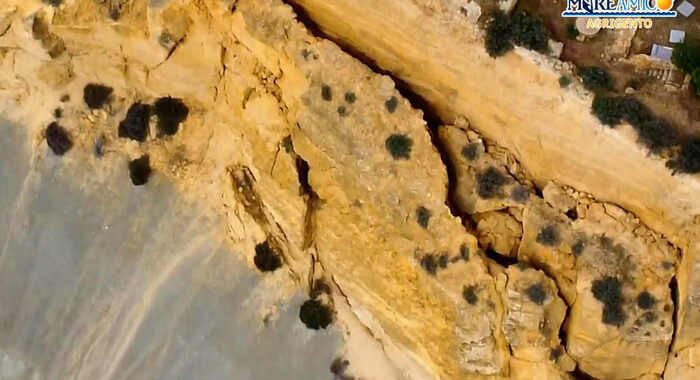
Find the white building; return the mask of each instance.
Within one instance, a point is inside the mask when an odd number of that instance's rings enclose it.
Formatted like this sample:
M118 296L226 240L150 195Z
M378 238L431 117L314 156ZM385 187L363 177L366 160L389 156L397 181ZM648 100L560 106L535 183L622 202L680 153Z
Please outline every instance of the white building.
M688 1L683 1L676 9L676 11L686 17L690 16L695 10L695 6Z

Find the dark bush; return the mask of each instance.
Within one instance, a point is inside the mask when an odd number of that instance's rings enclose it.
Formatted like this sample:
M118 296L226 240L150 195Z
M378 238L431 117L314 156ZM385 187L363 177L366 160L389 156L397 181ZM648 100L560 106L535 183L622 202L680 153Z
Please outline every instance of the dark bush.
M604 306L603 310L602 321L603 323L620 327L623 324L627 317L621 305L616 305L614 306Z
M623 110L620 98L597 94L592 103L592 112L602 123L612 127L616 126L621 122L623 115Z
M416 218L417 222L421 227L426 228L428 227L429 221L432 215L432 212L428 209L422 206L420 206L415 210Z
M531 285L526 291L529 299L533 302L538 305L542 305L546 299L547 295L543 285L540 283L536 283L538 284Z
M333 317L330 309L319 301L315 299L311 299L304 302L300 308L299 316L301 321L310 329L317 330L321 328L325 329L331 324Z
M562 348L561 347L557 347L552 349L551 348L549 358L551 361L555 361L559 359L563 354L564 352Z
M617 326L621 326L626 318L626 315L622 307L623 302L623 298L620 281L613 277L604 277L604 278L593 281L591 291L594 297L603 304L603 314L602 319L603 323Z
M385 107L389 113L394 113L398 106L398 98L395 96L393 96L385 102Z
M471 285L469 286L464 286L463 289L463 297L468 304L474 305L478 302L477 289L475 285Z
M332 90L330 86L325 84L323 86L322 84L321 93L322 99L326 101L331 101L332 99Z
M561 75L559 79L559 83L560 87L564 88L569 86L571 83L571 79L568 77L564 75Z
M572 252L573 255L578 257L579 256L584 252L586 245L585 241L583 239L579 238L572 246L571 248Z
M679 44L674 47L672 58L672 62L680 69L691 75L695 89L697 94L700 95L700 43L696 42L692 42L687 38L683 43Z
M646 106L633 97L629 96L620 99L620 105L623 116L626 121L633 125L640 125L653 119L653 116Z
M465 244L461 244L460 247L460 256L463 260L468 261L469 261L470 257L470 251L469 247Z
M502 10L495 8L489 14L486 27L486 32L485 45L487 53L492 57L498 57L503 55L513 48L512 39L512 24L508 16Z
M448 256L445 252L438 257L438 264L440 268L444 269L447 267L448 263Z
M511 198L516 201L520 203L525 203L529 198L529 191L528 187L521 185L517 185L515 186L514 186L511 192Z
M499 170L492 166L477 175L477 192L480 197L484 199L490 199L500 195L501 188L508 182L508 178L502 174Z
M556 246L559 242L559 233L555 225L548 225L541 229L536 238L537 242L543 245L550 246Z
M578 30L573 22L569 22L566 26L566 33L568 38L571 39L575 39L580 34Z
M669 162L667 166L684 173L700 173L700 137L696 137L684 141L681 145L680 151L677 157Z
M396 160L401 159L409 159L412 148L413 143L412 139L405 135L401 134L391 134L387 139L385 143L386 148L389 152L392 157Z
M632 124L638 134L639 140L642 144L649 148L651 152L656 153L662 150L670 147L676 144L678 140L676 135L669 124L663 120L659 119L654 119L638 124Z
M330 369L331 373L343 379L342 375L344 374L348 367L350 363L347 359L343 359L340 357L336 357L331 364Z
M84 87L83 98L88 108L93 109L98 109L102 107L106 103L107 103L113 91L114 90L110 87L99 84L91 83Z
M435 255L431 254L426 254L421 260L421 265L426 271L427 272L432 275L436 275L438 267L438 263L436 258Z
M167 135L174 135L178 131L180 123L186 119L189 113L189 109L181 99L171 98L173 97L167 97L159 98L154 104L155 112L158 118L158 124L157 124L159 131Z
M65 154L72 148L73 144L70 136L66 130L56 122L51 122L48 126L45 131L45 137L48 145L56 155L60 156Z
M470 143L466 145L465 145L462 150L461 152L463 157L469 161L473 161L477 159L479 155L479 143Z
M514 44L542 53L546 53L549 49L549 42L550 34L542 19L536 15L531 15L525 12L518 12L513 16L511 21L512 27L512 36Z
M147 183L151 173L150 161L148 155L144 155L137 159L133 160L129 163L129 167L130 177L132 182L134 186L139 186L143 185Z
M656 305L656 300L652 294L645 290L638 295L637 300L637 304L639 308L647 310L652 308Z
M613 85L612 81L609 75L606 71L599 67L593 66L585 67L580 69L580 75L583 81L584 87L592 91L603 90L607 90L612 89Z
M129 138L141 142L145 141L148 134L149 121L152 107L150 105L137 102L129 106L125 119L119 124L118 131L118 136L124 138Z
M689 41L691 40L687 40L682 43L675 46L673 50L672 61L678 68L688 73L693 73L695 69L700 68L700 43Z
M357 100L357 97L355 93L353 92L346 92L344 96L345 100L347 103L352 104Z
M263 242L256 245L255 250L254 263L259 270L263 272L270 272L274 271L278 269L282 266L282 262L279 256L276 251L272 248L267 240Z

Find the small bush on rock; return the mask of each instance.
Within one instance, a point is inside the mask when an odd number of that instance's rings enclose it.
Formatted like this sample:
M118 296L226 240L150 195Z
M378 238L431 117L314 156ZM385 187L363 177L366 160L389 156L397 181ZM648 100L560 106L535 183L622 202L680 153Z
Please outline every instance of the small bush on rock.
M503 55L513 48L512 37L512 23L508 16L501 9L495 9L490 12L487 23L486 30L485 46L488 54L492 57L498 57Z
M274 249L270 245L267 240L263 242L256 245L255 250L254 263L259 270L263 272L271 272L276 270L282 266L282 263L280 257Z
M619 98L607 96L601 94L597 94L594 99L592 105L592 112L602 123L611 127L615 127L621 122L623 115L621 104Z
M684 173L688 173L692 174L696 173L700 173L700 137L696 137L682 142L680 151L677 157L669 162L667 166Z
M584 87L592 91L603 90L607 90L612 89L613 85L612 81L609 75L606 71L599 67L593 66L585 67L580 69L580 75L583 81Z
M134 160L129 163L129 167L130 177L132 181L133 185L138 186L144 185L147 183L151 173L150 161L148 155L144 155L139 158Z
M125 119L119 124L118 131L118 136L124 138L129 138L140 142L144 142L148 135L149 120L151 113L151 106L147 104L143 104L139 102L136 102L129 107Z
M512 18L512 36L514 44L542 53L546 53L549 48L549 42L550 34L542 19L536 15L531 15L525 12L517 12Z
M99 84L91 83L84 87L83 97L85 104L91 109L98 109L104 106L108 101L114 90L110 87Z
M321 328L325 329L331 324L333 317L330 309L319 301L315 299L311 299L304 302L300 308L299 316L301 321L310 329L317 330Z
M168 97L159 98L154 104L155 112L158 118L158 130L167 135L174 135L178 131L180 123L186 119L189 113L189 109L181 99L173 98L168 96Z
M66 130L56 122L51 122L48 126L45 131L45 137L48 145L56 155L60 156L63 155L71 149L73 145L73 143L70 136Z

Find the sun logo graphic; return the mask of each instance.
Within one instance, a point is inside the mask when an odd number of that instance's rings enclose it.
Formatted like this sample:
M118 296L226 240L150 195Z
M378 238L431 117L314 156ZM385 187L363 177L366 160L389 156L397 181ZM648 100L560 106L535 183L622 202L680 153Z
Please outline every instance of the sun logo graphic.
M657 8L663 11L667 11L671 9L673 7L674 1L672 0L656 0L656 2Z

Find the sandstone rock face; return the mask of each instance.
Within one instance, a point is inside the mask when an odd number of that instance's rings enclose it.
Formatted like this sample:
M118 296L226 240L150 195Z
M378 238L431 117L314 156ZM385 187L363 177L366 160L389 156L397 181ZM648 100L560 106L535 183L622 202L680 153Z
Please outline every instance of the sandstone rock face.
M566 330L567 350L580 369L597 378L612 379L636 378L647 374L659 376L663 371L673 332L673 304L670 288L678 257L676 249L663 239L650 233L625 211L613 205L599 203L550 183L543 190L543 198L533 195L524 198L520 205L512 204L512 192L503 191L507 186L511 188L525 187L511 177L495 157L480 148L478 160L460 160L458 146L463 146L468 134L454 127L443 127L441 131L441 143L446 146L456 173L455 198L469 201L457 204L478 223L476 228L482 247L490 246L507 256L512 246L504 244L504 236L517 236L517 258L520 263L542 269L553 281L551 285L570 307ZM480 183L467 173L477 172L484 161L497 168L501 181L494 182L493 191L488 194L479 194ZM479 203L485 196L492 208L500 211L477 212L472 205ZM505 331L515 357L519 359L513 339L514 331L528 331L521 327ZM503 325L511 324L508 307ZM648 358L643 365L635 361L636 356ZM501 225L516 224L514 228L497 227L499 219ZM558 326L562 322L554 318L550 325ZM504 230L518 231L513 234L498 233ZM499 250L498 243L506 247ZM525 195L531 191L525 188Z
M331 43L314 38L296 21L290 8L276 1L238 1L233 13L219 1L151 3L139 0L122 9L118 21L105 20L105 9L88 0L68 2L57 9L45 8L48 31L65 43L67 49L54 59L45 53L47 45L20 32L42 5L16 3L11 32L4 35L1 46L28 45L27 49L4 50L3 64L13 69L2 71L9 81L7 107L12 107L12 116L40 130L55 107L63 108L62 122L77 146L67 160L89 160L96 140L106 157L120 153L135 158L148 153L154 171L172 178L183 192L206 201L226 220L230 240L252 264L255 245L263 241L280 254L293 280L326 277L341 291L352 312L345 317L359 319L410 378L460 378L468 375L505 375L508 371L508 347L499 325L503 311L491 276L476 241L446 207L447 174L421 117L394 89L390 79L375 74ZM158 136L151 121L141 142L121 138L116 128L134 101L147 104L164 95L184 99L192 111L179 132L171 137ZM103 109L89 112L81 102L82 87L90 81L113 87L114 95ZM474 286L475 303L464 300L464 288ZM46 111L42 116L32 108L11 103L17 99ZM45 66L55 80L43 80L38 74ZM63 93L71 96L68 102L60 103Z
M550 180L591 194L599 200L614 203L633 213L649 226L665 235L675 244L684 245L685 228L700 211L700 181L695 177L671 174L663 161L652 157L631 138L602 126L590 112L591 96L575 86L563 89L558 84L560 73L554 69L555 62L522 49L495 60L485 53L480 30L461 13L458 6L446 0L392 0L379 3L373 0L289 0L302 8L327 35L362 52L382 69L392 73L404 81L429 102L446 122L453 123L465 116L473 128L515 155L541 187Z
M0 110L27 127L37 165L49 154L43 129L57 118L74 145L60 162L94 172L94 177L76 185L87 191L118 169L117 158L148 158L153 175L168 177L185 197L204 203L202 212L219 219L227 242L252 267L271 271L282 300L299 288L333 308L354 364L371 354L378 359L353 368L358 378L407 379L569 379L575 369L600 379L693 378L700 320L698 268L700 253L693 231L700 208L698 178L676 176L616 131L602 129L588 112L588 100L560 89L555 71L528 56L510 54L496 63L484 54L477 29L457 3L444 1L294 0L329 34L356 48L402 79L435 107L444 120L458 124L437 127L434 143L423 116L397 91L391 78L379 75L326 39L315 37L296 19L292 8L277 0L116 1L68 0L56 8L40 2L12 0L0 6ZM175 133L162 133L157 99L178 98L189 109ZM112 89L103 106L86 108L82 90L92 82ZM261 268L256 247L263 245L280 262ZM671 287L678 266L677 322ZM138 129L138 139L125 138L124 123ZM266 322L274 323L274 304L263 307Z

